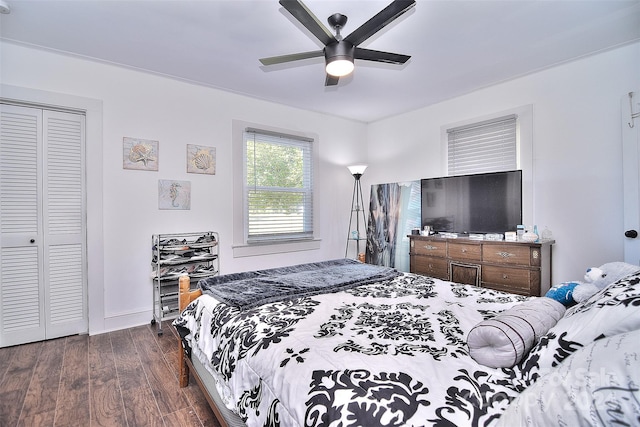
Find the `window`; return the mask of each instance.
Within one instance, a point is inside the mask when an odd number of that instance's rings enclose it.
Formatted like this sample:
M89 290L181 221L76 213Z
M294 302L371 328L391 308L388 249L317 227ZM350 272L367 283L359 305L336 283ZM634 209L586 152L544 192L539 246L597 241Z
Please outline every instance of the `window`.
M449 175L458 175L513 170L518 168L517 131L517 115L510 115L452 128L447 130L447 162Z
M244 230L246 243L270 243L291 240L300 240L313 239L313 139L251 128L244 130L243 142L244 184Z
M491 113L481 116L443 125L441 131L442 171L448 171L448 175L454 175L522 169L522 180L523 224L535 224L533 216L534 207L533 188L534 184L533 175L533 105L529 104ZM466 144L470 151L466 154L463 149ZM481 144L484 139L487 145ZM472 138L474 132L477 138ZM465 143L465 133L468 137ZM496 126L491 132L492 125Z

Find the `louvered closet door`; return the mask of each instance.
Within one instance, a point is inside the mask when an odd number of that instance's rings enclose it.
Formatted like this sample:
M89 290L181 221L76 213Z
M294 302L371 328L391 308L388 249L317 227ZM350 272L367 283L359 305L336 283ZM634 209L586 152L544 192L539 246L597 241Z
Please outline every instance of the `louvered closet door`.
M86 332L88 328L86 285L86 235L84 210L84 116L29 108L2 105L0 128L0 199L2 203L0 210L0 261L1 273L0 296L0 346L4 346Z
M42 114L41 110L5 106L1 106L0 125L0 223L1 241L0 260L1 272L0 307L2 311L0 315L0 344L3 346L45 339L44 298L44 285L42 265L43 248L41 188L42 148Z
M43 111L44 169L43 190L44 262L46 333L47 339L88 331L88 320L86 305L86 272L84 202L84 116L59 112Z

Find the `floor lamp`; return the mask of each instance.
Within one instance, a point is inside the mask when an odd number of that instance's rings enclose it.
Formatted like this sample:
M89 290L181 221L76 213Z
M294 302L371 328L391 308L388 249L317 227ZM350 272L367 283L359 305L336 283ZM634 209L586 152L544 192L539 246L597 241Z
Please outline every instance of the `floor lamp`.
M354 178L354 183L350 218L349 225L349 232L345 252L345 258L347 258L349 247L349 241L356 241L356 257L359 258L360 254L360 241L363 240L366 242L366 232L363 235L360 231L361 224L366 231L366 222L360 179L368 165L354 165L348 167L349 170ZM355 229L352 229L353 218L355 215ZM359 260L364 262L364 258Z

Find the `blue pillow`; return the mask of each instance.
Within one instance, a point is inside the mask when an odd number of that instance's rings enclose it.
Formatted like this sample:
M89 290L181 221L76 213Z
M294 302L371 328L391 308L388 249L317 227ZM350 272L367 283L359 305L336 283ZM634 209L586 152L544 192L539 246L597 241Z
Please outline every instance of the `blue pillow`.
M566 282L561 284L550 289L544 296L557 301L561 303L566 306L572 306L575 302L573 298L573 292L576 286L580 284L573 282Z

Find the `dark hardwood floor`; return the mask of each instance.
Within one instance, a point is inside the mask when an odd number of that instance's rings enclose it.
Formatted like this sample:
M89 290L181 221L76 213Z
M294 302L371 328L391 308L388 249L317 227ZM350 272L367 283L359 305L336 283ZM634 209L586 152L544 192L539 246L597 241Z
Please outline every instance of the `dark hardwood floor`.
M148 325L92 336L73 336L0 349L0 427L23 426L30 427L43 426L129 426L203 426L220 427L205 399L193 379L188 387L180 389L178 385L178 337L170 322L164 322L162 336L158 336L155 326Z

